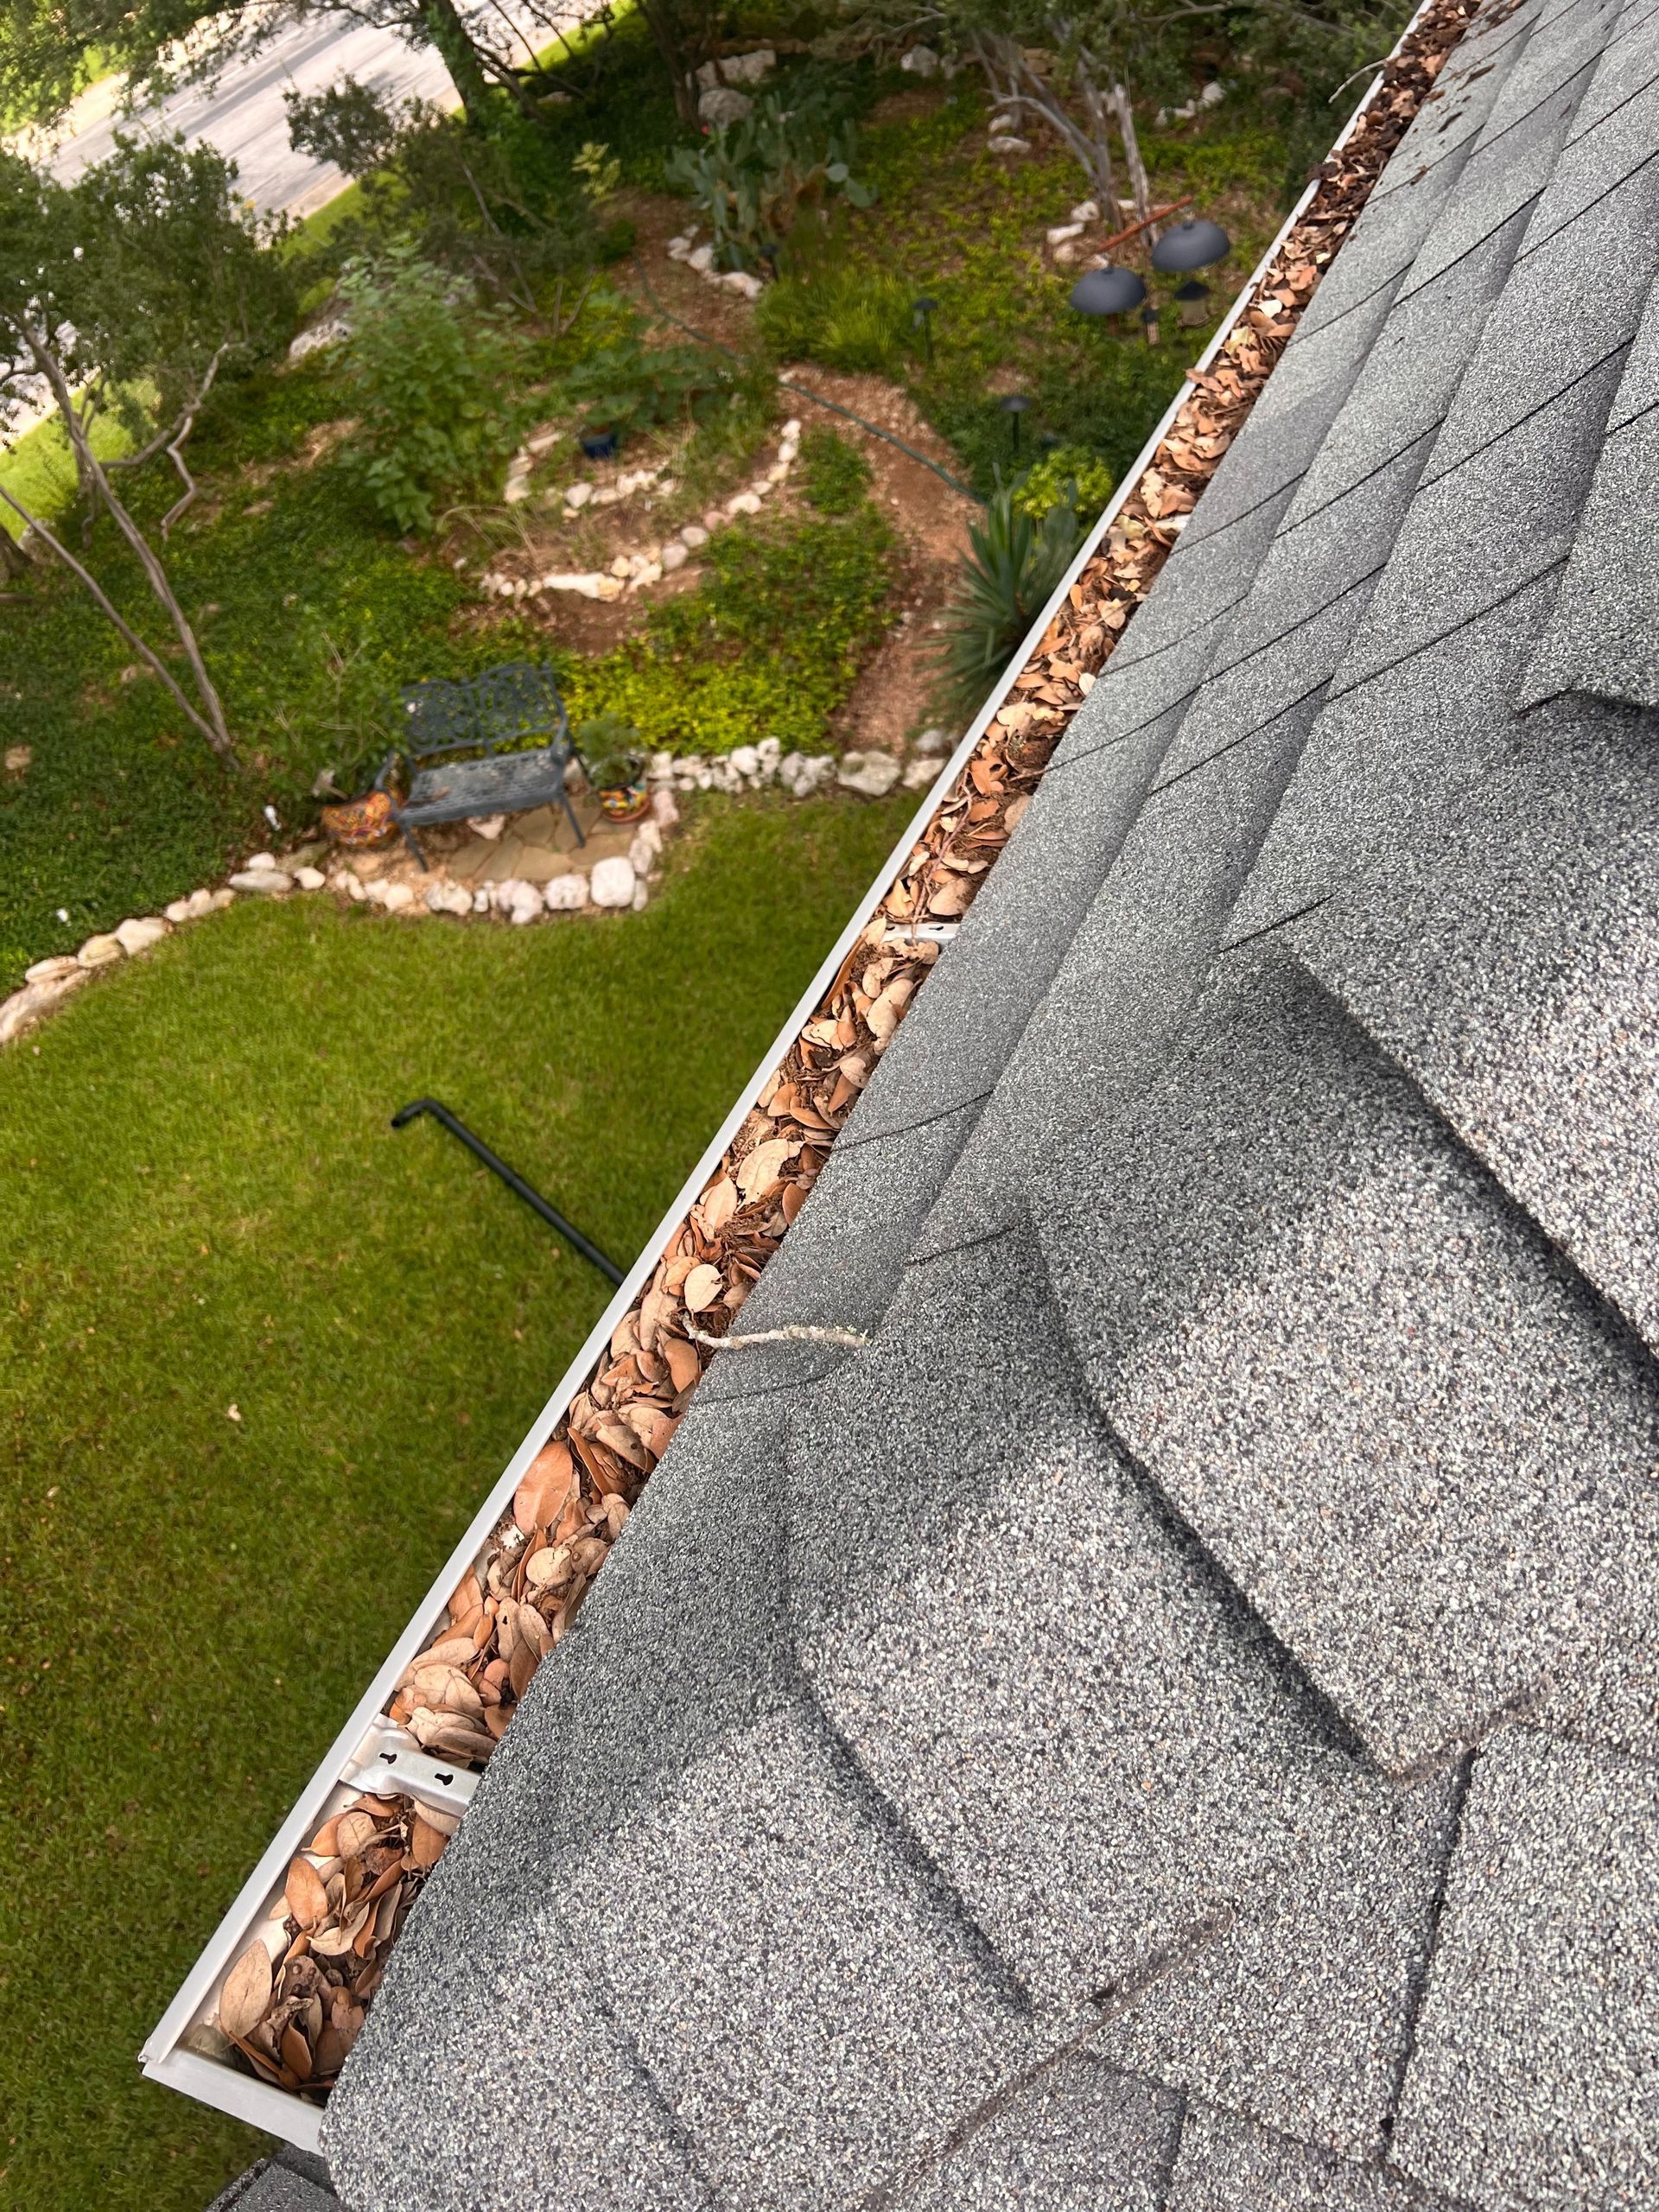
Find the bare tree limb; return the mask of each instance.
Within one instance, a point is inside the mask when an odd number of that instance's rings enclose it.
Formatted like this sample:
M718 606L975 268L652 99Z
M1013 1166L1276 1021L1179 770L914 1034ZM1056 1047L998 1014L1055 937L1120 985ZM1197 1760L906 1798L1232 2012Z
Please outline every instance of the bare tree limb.
M1 482L0 498L67 568L79 579L121 636L161 679L187 717L217 752L221 750L219 735L192 703L158 656L124 619L96 580L40 518L32 515ZM233 755L225 747L223 756L233 760Z
M45 334L25 329L23 334L36 367L51 387L84 478L103 503L141 564L154 594L165 610L189 662L203 713L192 716L222 758L232 762L235 757L220 699L204 664L194 630L172 589L164 568L116 492L91 446L88 425L77 406L66 374Z

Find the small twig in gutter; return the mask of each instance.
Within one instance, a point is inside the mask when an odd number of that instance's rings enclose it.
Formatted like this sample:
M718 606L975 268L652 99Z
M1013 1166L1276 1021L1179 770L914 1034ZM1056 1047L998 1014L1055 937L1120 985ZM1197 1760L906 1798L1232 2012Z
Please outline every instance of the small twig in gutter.
M749 1335L715 1335L700 1331L687 1322L683 1331L691 1341L713 1350L785 1342L823 1342L857 1348L868 1346L872 1339L867 1335L840 1327L792 1324Z

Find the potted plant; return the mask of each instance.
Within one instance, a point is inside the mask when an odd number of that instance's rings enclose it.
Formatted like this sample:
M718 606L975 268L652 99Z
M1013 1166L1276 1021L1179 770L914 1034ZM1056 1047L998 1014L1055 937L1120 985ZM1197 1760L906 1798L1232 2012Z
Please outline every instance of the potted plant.
M620 715L609 710L582 724L575 733L575 743L603 816L610 822L624 824L639 819L649 810L650 795L645 781L645 757L639 747L639 732Z

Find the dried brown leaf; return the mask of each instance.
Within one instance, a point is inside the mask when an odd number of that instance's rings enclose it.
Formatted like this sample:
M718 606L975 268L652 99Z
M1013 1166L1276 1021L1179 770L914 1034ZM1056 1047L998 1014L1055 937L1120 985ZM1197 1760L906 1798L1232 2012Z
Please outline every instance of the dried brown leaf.
M327 1901L324 1883L308 1859L297 1855L289 1865L283 1891L289 1912L303 1929L316 1928L327 1916Z
M246 2037L263 2017L270 1999L272 1986L272 1966L270 1954L263 1940L257 1940L245 1951L232 1967L220 1990L217 2019L222 2032L232 2039Z

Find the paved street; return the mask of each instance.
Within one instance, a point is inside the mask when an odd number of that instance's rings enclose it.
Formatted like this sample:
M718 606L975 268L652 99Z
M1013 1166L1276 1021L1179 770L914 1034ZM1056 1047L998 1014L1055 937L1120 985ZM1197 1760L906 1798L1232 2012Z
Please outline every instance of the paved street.
M454 94L447 70L432 49L410 48L396 35L340 17L293 26L257 54L234 66L217 87L182 90L162 105L126 121L111 111L118 89L114 85L94 86L71 111L68 132L51 157L52 168L66 181L109 152L117 127L178 130L192 143L207 140L237 162L242 191L263 211L284 211L301 217L334 198L346 181L336 168L296 152L289 143L282 94L292 86L311 94L347 74L400 98L414 94L454 105ZM516 19L539 47L551 41L552 32L520 15ZM580 0L565 12L564 21L575 22L592 11L594 0ZM513 10L492 10L497 22Z

